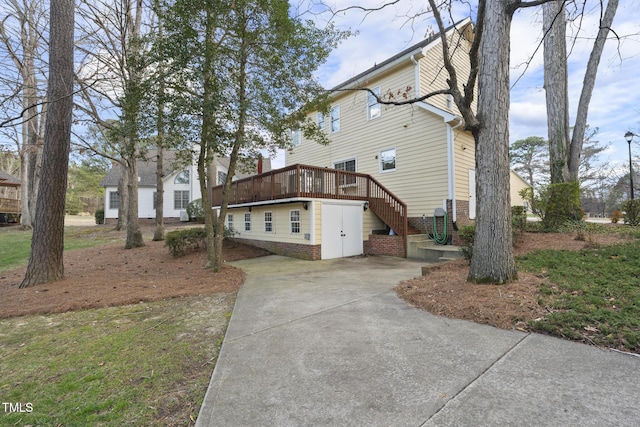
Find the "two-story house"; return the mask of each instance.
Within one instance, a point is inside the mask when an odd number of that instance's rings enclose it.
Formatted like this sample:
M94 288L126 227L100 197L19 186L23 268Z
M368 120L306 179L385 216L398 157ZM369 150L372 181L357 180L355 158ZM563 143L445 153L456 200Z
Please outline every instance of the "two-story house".
M451 243L458 225L470 223L475 217L475 144L472 135L463 129L463 122L450 96L440 95L407 105L391 106L380 103L366 88L385 100L413 99L448 86L440 35L433 35L333 88L329 114L316 113L312 118L320 129L328 134L331 142L327 147L307 140L296 130L292 131L293 150L286 154L286 168L236 182L233 186L227 224L239 233L238 238L276 253L310 259L323 259L364 254L385 254L423 258L434 238L441 244ZM466 19L448 28L446 34L460 78L464 81L469 69L468 53L473 35L471 19ZM213 207L220 204L221 188L213 188Z

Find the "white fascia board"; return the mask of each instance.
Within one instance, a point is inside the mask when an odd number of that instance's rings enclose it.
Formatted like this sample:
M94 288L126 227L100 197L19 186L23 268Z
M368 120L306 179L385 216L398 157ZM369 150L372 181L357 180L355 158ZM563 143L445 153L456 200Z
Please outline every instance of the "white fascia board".
M421 108L443 118L444 123L450 123L459 120L459 117L451 113L446 111L427 103L423 102L417 102L416 105Z

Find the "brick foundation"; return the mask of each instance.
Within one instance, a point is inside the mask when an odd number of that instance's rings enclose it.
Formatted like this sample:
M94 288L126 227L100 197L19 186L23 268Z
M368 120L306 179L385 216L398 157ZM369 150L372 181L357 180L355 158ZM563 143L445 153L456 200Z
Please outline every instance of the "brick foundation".
M465 200L457 200L456 207L456 223L457 227L461 227L465 225L473 224L474 220L469 219L469 202ZM433 216L426 216L424 217L412 217L408 218L409 225L423 233L433 235ZM464 244L458 235L454 228L453 221L453 215L452 200L447 200L446 204L447 208L447 214L448 218L447 231L451 238L449 243L457 246ZM440 235L443 231L444 222L442 218L436 220L436 227Z
M308 245L291 243L268 241L250 239L238 238L233 238L230 240L238 241L236 242L263 248L275 254L295 258L306 260L321 260L321 245Z
M403 257L405 256L404 245L404 239L400 236L396 235L392 236L388 235L373 235L369 235L369 240L364 243L364 251L366 255L386 255L390 256Z

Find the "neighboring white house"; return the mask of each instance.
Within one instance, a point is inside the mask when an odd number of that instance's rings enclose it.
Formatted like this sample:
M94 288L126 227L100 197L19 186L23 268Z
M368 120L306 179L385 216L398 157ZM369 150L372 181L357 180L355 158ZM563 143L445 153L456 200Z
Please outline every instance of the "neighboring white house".
M179 166L176 162L176 151L165 150L163 163L164 171L164 218L170 220L186 219L186 209L190 202L201 198L201 194L196 165ZM157 190L157 150L150 150L147 154L147 161L138 161L138 217L152 219L156 216ZM105 190L104 210L106 223L118 219L118 209L120 202L118 190L118 184L121 174L120 165L115 162L101 183ZM216 178L215 186L223 183L227 175L229 160L225 158L216 158L213 173ZM254 172L234 174L234 180L250 176ZM270 161L266 159L263 166L265 171L270 169Z

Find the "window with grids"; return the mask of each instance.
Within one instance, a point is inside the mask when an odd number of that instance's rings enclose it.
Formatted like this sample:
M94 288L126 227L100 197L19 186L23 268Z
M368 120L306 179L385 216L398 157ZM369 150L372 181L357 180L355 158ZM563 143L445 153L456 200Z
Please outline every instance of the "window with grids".
M251 214L250 212L246 212L244 215L244 228L245 232L250 232L251 230Z
M300 210L293 210L291 211L290 212L290 230L292 234L299 234L301 230Z
M109 209L119 209L119 195L117 191L113 191L109 192Z
M227 177L227 173L220 171L218 171L217 174L218 185L224 185L226 181Z
M350 159L348 160L342 161L334 163L334 168L338 170L356 172L356 159ZM339 175L339 185L354 185L356 182L356 177L352 175Z
M174 193L174 209L179 210L181 210L186 209L189 203L189 191L187 190L175 190Z
M318 112L317 115L317 122L318 128L324 130L325 126L325 120L324 113Z
M380 96L380 87L377 87L370 90L374 93L367 92L367 109L368 119L370 120L381 116L381 106L378 100Z
M233 219L233 214L227 214L227 227L231 230L233 230L233 223L234 217Z
M176 177L174 181L175 184L189 184L190 182L189 172L190 171L187 170L180 172Z
M265 233L272 233L273 231L273 215L271 211L268 211L264 212L264 224L265 230L264 228Z
M301 134L300 129L292 129L291 132L291 142L294 147L296 147L300 145L301 141Z
M332 107L330 111L331 127L331 132L336 132L340 130L340 107L341 106L337 105L333 107Z

